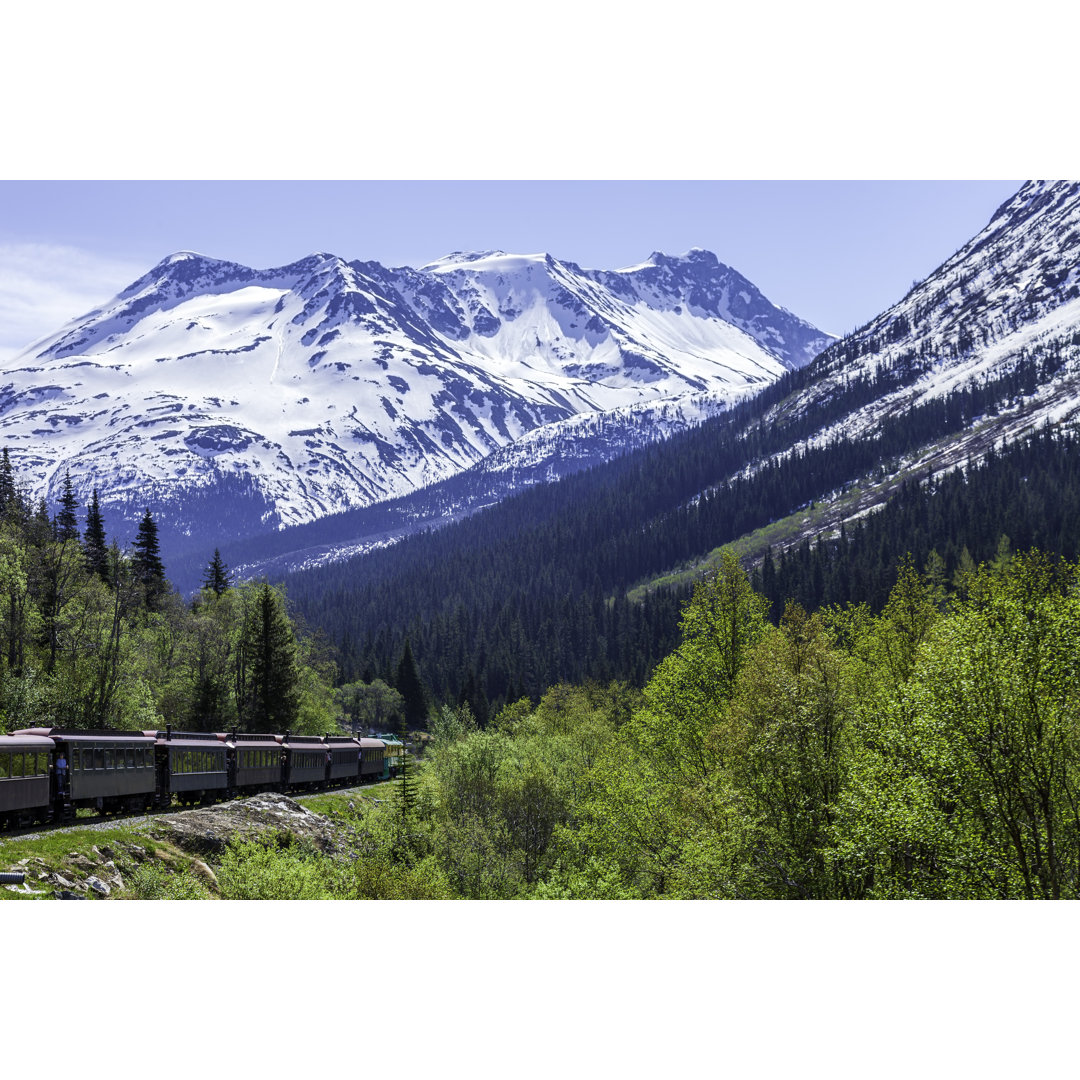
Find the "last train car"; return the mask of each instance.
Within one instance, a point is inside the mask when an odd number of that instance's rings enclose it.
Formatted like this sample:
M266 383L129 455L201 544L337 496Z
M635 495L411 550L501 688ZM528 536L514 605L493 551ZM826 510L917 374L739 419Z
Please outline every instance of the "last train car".
M138 732L107 730L64 729L55 727L28 729L14 734L35 735L49 739L54 747L54 760L62 754L67 762L67 781L64 790L56 794L56 803L65 816L71 816L76 808L95 808L103 812L151 809L156 800L156 781L153 736Z
M26 825L49 820L51 816L54 742L48 738L36 734L17 733L9 735L0 735L0 827Z

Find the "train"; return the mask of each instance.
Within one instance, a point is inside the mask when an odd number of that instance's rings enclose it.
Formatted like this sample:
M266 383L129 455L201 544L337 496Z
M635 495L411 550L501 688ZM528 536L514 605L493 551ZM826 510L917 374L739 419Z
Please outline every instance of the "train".
M72 821L79 809L88 808L106 814L170 809L174 800L183 806L202 805L266 791L296 793L344 787L391 777L401 767L401 755L387 755L383 739L329 735L218 733L173 731L169 725L164 731L85 730L58 728L30 728L0 735L0 829Z

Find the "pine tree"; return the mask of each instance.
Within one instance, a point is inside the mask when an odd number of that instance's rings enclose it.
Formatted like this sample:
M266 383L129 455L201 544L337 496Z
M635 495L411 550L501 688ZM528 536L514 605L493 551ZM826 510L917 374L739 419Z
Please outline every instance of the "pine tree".
M395 687L405 700L405 722L408 727L415 728L426 726L429 705L426 692L420 677L412 652L410 642L406 638L403 654L399 663L394 683Z
M71 540L77 540L79 535L75 509L79 506L70 477L70 471L66 469L60 501L60 508L53 523L55 538L62 543Z
M283 731L294 727L299 713L301 676L298 659L298 647L282 594L264 581L248 595L237 655L237 704L243 728L248 731Z
M401 762L400 785L398 791L398 800L404 824L409 824L415 810L417 795L416 783L413 773L412 757L407 748L408 736L406 728L406 721L403 717L401 722L400 735L403 746L403 754Z
M141 521L135 540L131 542L134 549L132 561L135 579L143 586L147 610L156 611L166 587L165 570L160 555L157 526L148 508Z
M8 448L4 447L0 456L0 517L20 512L24 509L16 486Z
M86 526L83 538L83 546L87 568L108 584L109 578L108 551L99 501L98 492L94 487L87 512Z
M212 590L216 596L222 596L232 585L231 575L227 566L221 558L219 549L215 549L214 556L206 569L201 588Z

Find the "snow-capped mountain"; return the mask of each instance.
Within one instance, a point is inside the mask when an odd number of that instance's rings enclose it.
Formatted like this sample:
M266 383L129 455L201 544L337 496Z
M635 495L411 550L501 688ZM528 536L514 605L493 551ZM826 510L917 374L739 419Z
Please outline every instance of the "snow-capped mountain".
M853 379L867 376L882 383L882 392L833 420L795 447L826 445L833 438L871 438L895 417L968 388L1003 385L1003 394L991 417L978 417L963 437L951 440L951 459L958 460L993 438L1010 438L1041 425L1080 418L1080 183L1031 181L1000 207L980 233L888 310L824 352L807 371L807 385L798 395L776 407L765 421L794 412L806 412L826 401L839 399ZM1024 368L1015 388L1008 387L1009 377Z
M225 494L233 515L243 503L265 525L296 524L404 494L460 472L533 433L552 430L548 444L595 461L622 450L621 429L640 439L649 419L667 414L667 428L694 423L810 361L831 339L766 299L751 283L704 250L696 249L680 257L655 254L638 266L612 271L585 270L547 255L460 252L416 270L316 254L279 269L259 270L187 252L171 255L109 302L25 350L0 377L0 428L15 465L37 493L54 499L66 469L84 499L96 485L106 506L168 505L170 501L221 509Z

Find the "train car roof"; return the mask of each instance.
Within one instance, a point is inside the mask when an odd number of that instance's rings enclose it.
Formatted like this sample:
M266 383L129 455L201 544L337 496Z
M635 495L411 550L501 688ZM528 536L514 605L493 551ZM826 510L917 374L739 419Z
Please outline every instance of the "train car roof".
M271 733L243 733L219 732L214 734L216 738L228 745L236 747L241 746L252 747L264 749L269 748L281 749L281 737Z
M359 741L361 747L381 747L385 749L385 743L378 739L367 737L362 737Z
M0 751L23 750L55 750L55 744L51 738L24 732L17 732L0 735Z
M102 743L136 743L145 744L153 742L153 737L138 731L125 732L112 729L66 729L53 727L26 729L13 733L21 735L34 735L53 740L59 739L65 741L90 741Z
M143 734L155 739L155 745L162 746L177 746L203 748L212 747L220 747L221 743L216 734L208 733L175 732L169 733L160 731L148 731Z

